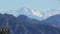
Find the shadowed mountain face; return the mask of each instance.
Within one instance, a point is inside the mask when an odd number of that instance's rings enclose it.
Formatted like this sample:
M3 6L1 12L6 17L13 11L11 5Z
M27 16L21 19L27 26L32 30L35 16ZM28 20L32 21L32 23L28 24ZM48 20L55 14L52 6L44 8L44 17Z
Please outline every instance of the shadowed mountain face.
M55 15L50 17L45 20L42 21L45 22L52 24L59 25L60 25L60 13L59 15Z
M9 27L10 29L10 34L60 34L60 28L52 26L51 24L44 23L35 19L32 19L24 15L21 15L17 17L12 16L14 15L7 14L3 14L5 15L0 14L0 26Z

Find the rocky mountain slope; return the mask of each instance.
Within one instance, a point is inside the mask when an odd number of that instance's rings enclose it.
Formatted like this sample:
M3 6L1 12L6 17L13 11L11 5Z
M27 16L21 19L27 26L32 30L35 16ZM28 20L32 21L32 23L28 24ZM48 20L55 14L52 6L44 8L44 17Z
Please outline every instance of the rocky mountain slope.
M4 27L8 27L10 30L10 34L60 34L60 27L55 27L53 26L47 22L47 23L39 21L35 19L29 18L28 16L22 15L21 15L17 17L14 16L9 14L0 14L0 26Z

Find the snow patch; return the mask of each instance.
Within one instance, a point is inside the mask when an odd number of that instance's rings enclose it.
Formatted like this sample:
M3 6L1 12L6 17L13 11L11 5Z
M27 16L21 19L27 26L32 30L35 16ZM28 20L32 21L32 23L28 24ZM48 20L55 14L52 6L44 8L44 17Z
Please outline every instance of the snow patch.
M40 11L32 9L32 14L39 17L43 17L43 16L40 12Z

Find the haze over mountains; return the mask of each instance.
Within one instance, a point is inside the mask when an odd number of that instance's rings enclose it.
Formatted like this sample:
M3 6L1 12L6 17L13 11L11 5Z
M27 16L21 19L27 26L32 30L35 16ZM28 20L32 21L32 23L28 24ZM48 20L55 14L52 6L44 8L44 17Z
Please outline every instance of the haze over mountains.
M11 14L17 17L17 16L21 15L25 15L31 18L33 18L39 20L43 20L51 16L53 16L59 14L60 14L60 10L54 10L44 11L44 12L36 10L37 9L23 7L22 8L9 11L5 11L1 12L0 10L0 13L5 14L5 13L10 14Z
M0 12L0 26L4 27L8 27L10 30L10 34L60 34L60 11L58 10L53 10L42 13L44 12L36 10L35 9L25 8L24 7L22 8L17 10L7 11Z
M51 23L49 24L54 24L56 26L57 24L60 28L60 14L56 15L55 15L48 18L42 21L44 22Z
M2 26L2 27L8 27L10 29L10 34L60 34L60 27L55 27L55 26L53 26L52 24L50 24L50 22L46 21L44 22L44 21L39 21L35 19L29 18L28 16L25 15L19 15L18 17L16 17L10 14L0 14L0 26ZM60 15L56 16L56 17L60 16ZM52 20L53 24L55 24ZM52 18L55 19L55 18ZM55 16L54 17L55 17Z

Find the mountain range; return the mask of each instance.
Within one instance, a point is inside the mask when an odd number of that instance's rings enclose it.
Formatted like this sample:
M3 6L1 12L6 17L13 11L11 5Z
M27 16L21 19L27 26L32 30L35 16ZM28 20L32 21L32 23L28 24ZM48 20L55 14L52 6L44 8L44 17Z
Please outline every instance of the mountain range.
M35 9L31 8L22 7L22 8L14 10L8 11L2 11L4 12L0 11L0 26L3 27L8 27L10 30L10 34L60 34L60 10L56 10L44 11L46 12L39 11Z
M10 14L0 14L0 26L2 26L2 27L8 27L10 29L10 34L60 34L60 27L57 26L57 27L55 26L56 23L60 23L59 19L60 20L59 16L60 17L60 15L55 15L48 18L46 20L40 21L35 19L29 18L28 16L25 15L19 15L18 17L16 17ZM57 21L56 20L57 20ZM55 21L56 21L56 22ZM51 24L50 24L51 23Z
M44 20L42 21L44 22L48 22L46 23L52 24L56 26L59 26L60 28L60 14L56 15L55 15L48 18Z
M60 10L53 9L51 10L45 11L41 11L31 8L23 7L18 9L7 11L0 11L1 14L6 14L4 13L14 15L16 17L18 17L20 15L25 15L31 18L33 18L41 21L42 20L43 20L55 15L60 14Z

